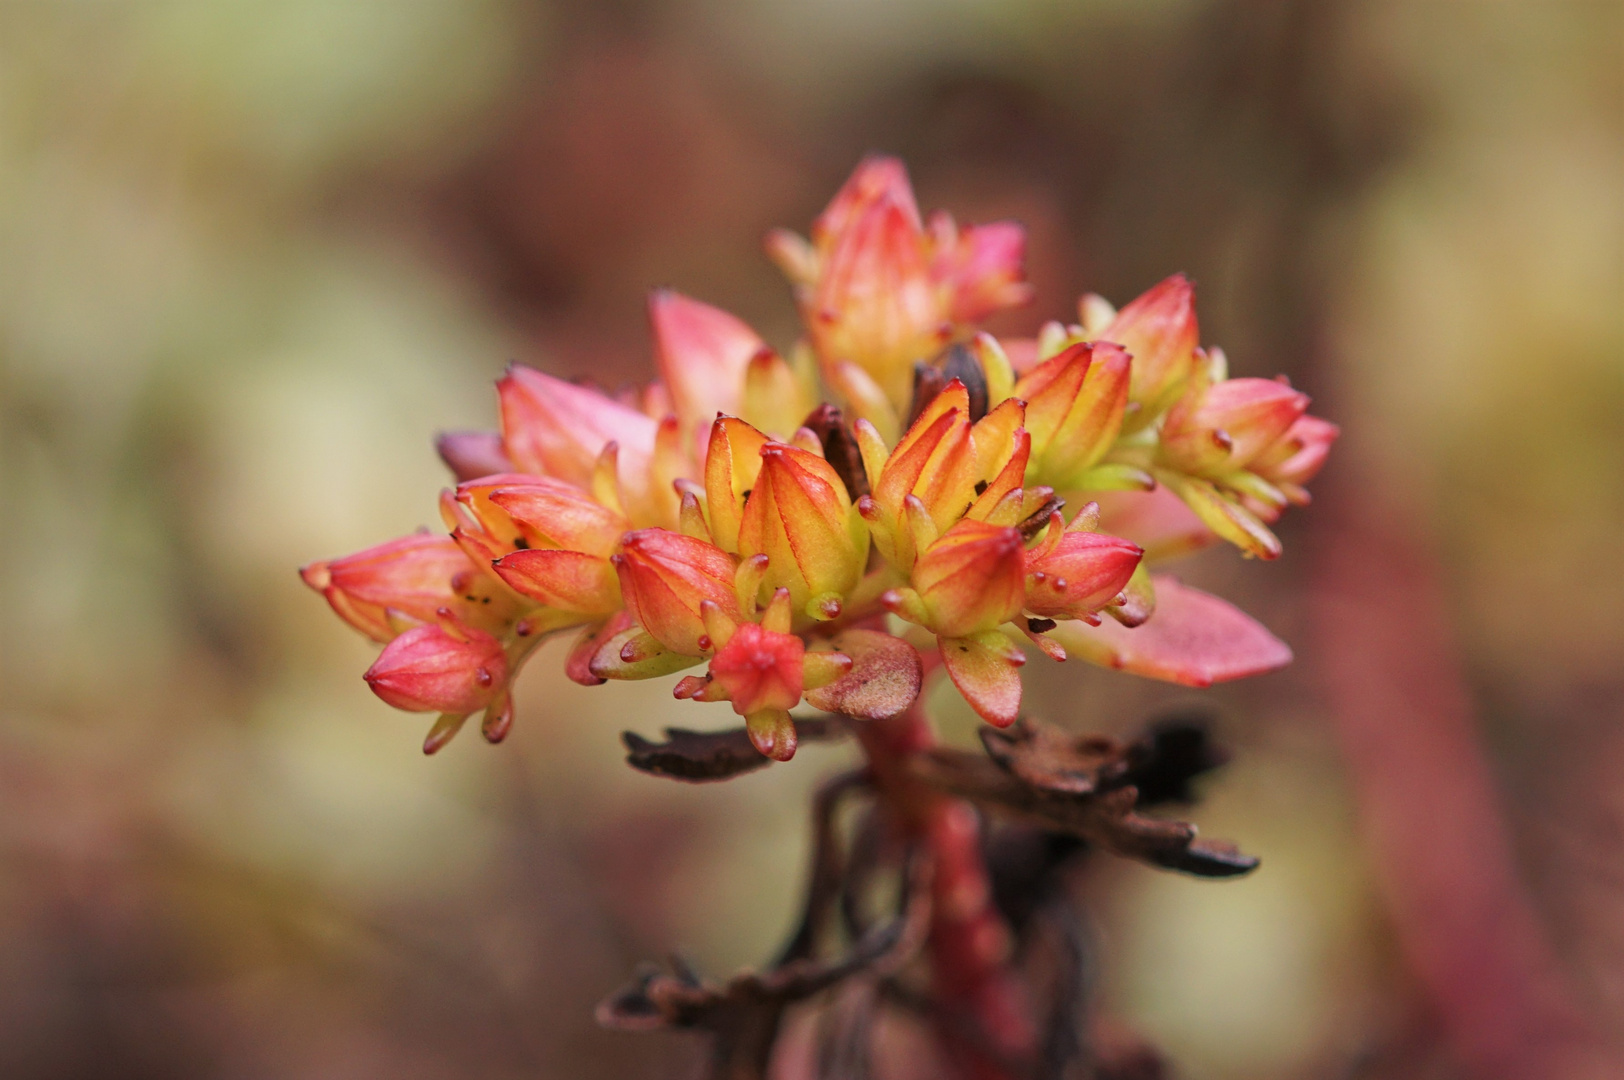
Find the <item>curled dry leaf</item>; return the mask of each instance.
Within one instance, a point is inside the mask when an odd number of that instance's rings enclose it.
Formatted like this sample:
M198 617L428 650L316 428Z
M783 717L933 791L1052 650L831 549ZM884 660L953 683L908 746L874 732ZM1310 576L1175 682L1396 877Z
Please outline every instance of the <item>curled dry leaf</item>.
M862 936L846 956L829 961L800 956L762 973L742 972L723 985L704 981L683 961L674 958L670 974L648 964L640 968L632 983L600 1003L595 1016L602 1026L626 1030L683 1029L704 1031L714 1035L709 1076L718 1080L764 1079L783 1012L791 1005L856 974L890 975L915 955L925 940L930 918L929 860L917 857L910 860L897 916Z
M622 732L622 741L628 750L627 761L632 767L647 773L695 783L724 780L768 765L772 762L755 748L745 727L705 733L681 728L665 728L666 742L656 743L630 731ZM838 737L842 730L837 723L825 720L795 720L798 740L804 742Z
M982 731L990 757L939 747L918 759L914 769L920 779L950 793L1052 831L1079 836L1120 855L1199 876L1228 877L1246 873L1258 866L1258 859L1243 854L1227 843L1198 839L1194 824L1150 818L1136 811L1140 791L1129 782L1131 747L1095 735L1074 739L1024 723L1006 732Z

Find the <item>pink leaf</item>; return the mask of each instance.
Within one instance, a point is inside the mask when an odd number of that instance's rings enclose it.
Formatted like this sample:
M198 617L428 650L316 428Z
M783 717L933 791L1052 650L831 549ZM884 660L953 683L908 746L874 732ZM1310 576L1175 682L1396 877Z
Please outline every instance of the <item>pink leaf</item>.
M1070 654L1104 666L1152 678L1200 687L1275 670L1292 661L1291 649L1251 617L1224 600L1183 584L1167 574L1154 577L1156 608L1151 618L1139 627L1131 629L1109 620L1096 627L1075 621L1060 624L1050 635L1061 641Z
M871 720L885 719L900 713L910 706L918 694L922 679L922 665L918 653L905 641L880 631L861 629L851 629L834 636L834 648L852 659L849 673L829 685L808 691L804 699L818 709Z

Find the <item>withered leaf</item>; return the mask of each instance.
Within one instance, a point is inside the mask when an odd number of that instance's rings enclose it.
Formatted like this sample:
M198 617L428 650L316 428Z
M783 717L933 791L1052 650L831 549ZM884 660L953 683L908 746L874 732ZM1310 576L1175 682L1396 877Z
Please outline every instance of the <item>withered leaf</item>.
M627 761L632 767L648 773L696 783L724 780L769 765L771 761L754 748L744 727L718 731L704 732L681 728L664 728L665 742L656 743L630 731L623 732L621 738L628 751ZM796 719L797 736L802 742L838 737L841 731L837 722L820 719Z
M710 1076L716 1080L763 1079L785 1008L862 971L884 976L895 971L918 951L928 929L930 902L927 859L915 858L911 862L897 917L865 934L845 957L828 961L801 956L761 973L742 972L723 985L703 981L678 960L669 975L650 965L640 968L632 983L600 1003L595 1017L602 1026L627 1030L670 1028L706 1031L713 1035Z
M1195 778L1223 765L1229 760L1228 752L1212 740L1206 716L1182 715L1159 720L1127 747L1127 768L1122 780L1139 790L1139 807L1170 802L1188 804L1195 800L1190 785Z
M802 425L812 431L818 437L825 458L841 478L851 499L855 500L869 493L870 486L855 437L845 423L841 409L828 403L822 403L810 413Z
M981 740L989 756L1002 767L1032 786L1048 791L1081 795L1096 791L1101 781L1119 777L1128 769L1123 747L1114 740L1103 736L1077 737L1053 727L1019 723L1006 730L980 728Z
M1198 840L1194 824L1156 819L1137 812L1141 792L1128 781L1130 747L1100 736L1074 737L1024 722L1004 732L983 731L989 758L949 748L936 748L916 759L914 769L921 779L941 789L1050 830L1082 837L1112 852L1159 866L1205 877L1229 877L1247 873L1259 863L1227 844Z
M1051 496L1035 511L1015 526L1026 541L1032 541L1050 522L1051 516L1065 506L1065 500L1057 496Z

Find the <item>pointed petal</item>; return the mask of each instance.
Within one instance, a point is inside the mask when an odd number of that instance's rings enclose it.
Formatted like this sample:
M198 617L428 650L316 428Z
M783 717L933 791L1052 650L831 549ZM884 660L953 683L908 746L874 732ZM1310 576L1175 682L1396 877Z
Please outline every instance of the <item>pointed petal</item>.
M575 551L556 549L537 549L513 552L494 563L494 570L509 586L541 603L561 610L592 615L604 615L620 607L620 595L616 573L607 558Z
M650 293L648 310L660 372L685 431L711 422L718 413L739 414L743 402L746 370L754 356L766 349L765 343L746 323L729 313L666 288Z
M503 447L502 437L498 432L454 431L440 434L436 439L436 450L459 482L467 481L494 474L514 472L514 467Z
M725 416L717 418L712 426L705 462L706 509L709 519L710 531L716 545L726 551L736 552L746 493L755 486L761 466L760 450L769 441L762 432L740 419Z
M1108 327L1098 335L1098 339L1120 344L1133 356L1130 394L1133 400L1153 405L1188 372L1199 338L1192 283L1182 274L1177 274L1163 281L1122 308Z
M600 393L519 365L513 365L498 383L505 450L510 458L522 472L553 476L584 487L590 483L594 465L605 444L613 440L619 444L622 475L633 476L644 470L653 452L657 421Z

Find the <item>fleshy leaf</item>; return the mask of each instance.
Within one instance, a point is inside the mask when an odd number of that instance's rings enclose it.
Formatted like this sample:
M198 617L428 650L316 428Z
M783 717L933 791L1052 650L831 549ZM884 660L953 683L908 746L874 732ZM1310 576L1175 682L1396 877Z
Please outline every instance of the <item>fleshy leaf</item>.
M940 649L944 664L952 680L966 700L982 718L999 727L1007 727L1019 717L1022 687L1019 668L1025 661L1025 655L1000 631L992 630L969 637L941 639Z
M835 649L851 658L851 669L845 676L825 686L807 691L804 699L815 708L864 719L879 720L899 714L911 705L918 695L923 675L921 659L913 647L905 641L881 631L851 628L835 636L832 642Z
M1185 585L1170 575L1154 575L1156 611L1144 625L1130 629L1110 620L1094 628L1078 621L1060 623L1050 634L1062 642L1069 654L1103 666L1165 681L1200 687L1270 671L1288 664L1293 657L1290 648L1248 615L1220 598Z

